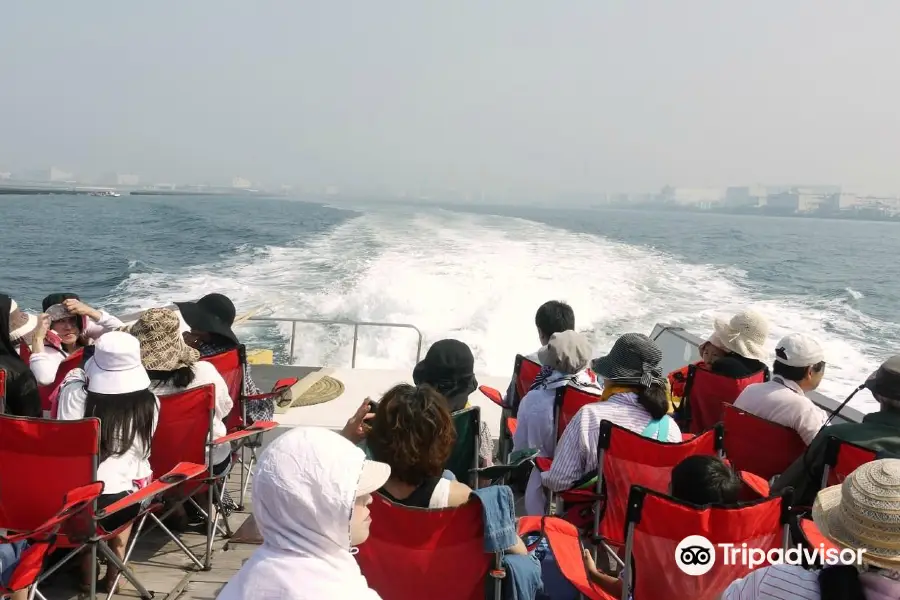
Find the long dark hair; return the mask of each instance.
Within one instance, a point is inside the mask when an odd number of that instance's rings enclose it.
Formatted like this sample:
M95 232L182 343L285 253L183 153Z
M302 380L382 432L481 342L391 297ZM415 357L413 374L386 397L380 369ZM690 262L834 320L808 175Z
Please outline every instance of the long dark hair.
M818 573L821 600L865 600L865 595L862 588L857 568L853 565L839 565L822 568Z
M177 388L187 388L194 381L195 375L193 368L190 366L183 366L177 369L169 371L152 370L148 370L147 373L154 385L168 384Z
M651 416L652 420L658 420L668 414L669 408L669 404L664 383L655 381L648 387L642 387L638 394L638 402Z
M114 456L122 456L136 443L138 436L149 451L156 408L156 399L153 393L148 390L139 391L123 394L104 394L88 391L85 408L85 417L98 417L101 423L100 448L101 460Z

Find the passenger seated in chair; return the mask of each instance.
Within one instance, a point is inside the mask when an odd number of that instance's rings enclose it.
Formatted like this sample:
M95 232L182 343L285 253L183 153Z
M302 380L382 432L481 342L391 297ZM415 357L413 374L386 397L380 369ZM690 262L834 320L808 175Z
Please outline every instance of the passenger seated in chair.
M675 499L698 506L719 505L732 505L738 502L743 483L738 474L719 458L714 456L699 455L686 458L673 469L668 494ZM589 577L593 583L615 598L622 597L622 581L618 578L599 571L589 550L583 550L583 558Z
M875 452L881 452L900 457L900 355L889 358L864 384L879 404L879 410L865 415L860 423L848 422L828 426L819 431L805 453L791 464L789 468L776 479L771 492L776 493L788 487L794 488L794 504L798 506L810 506L820 488L824 469L827 440L832 436L838 439L865 447Z
M413 373L413 379L416 385L430 385L446 398L451 414L467 408L469 396L479 387L474 374L474 357L469 347L463 342L451 338L435 342L428 351L424 359L415 366ZM493 465L493 440L486 422L482 419L480 427L480 451L480 466L484 467Z
M900 535L895 524L900 513L900 459L883 459L864 464L858 468L840 485L828 487L817 494L812 512L813 521L823 536L834 545L849 552L841 551L841 557L852 556L854 562L834 565L810 571L799 565L780 564L757 569L728 586L721 595L722 600L762 600L796 598L806 600L891 600L900 598ZM861 557L861 564L855 564L855 556Z
M11 298L4 294L0 294L0 369L6 373L6 382L5 405L0 408L3 413L14 416L35 417L42 416L41 402L35 377L18 353L16 346L17 341L31 333L35 326L37 319L22 312Z
M792 333L777 343L772 379L768 382L752 384L743 390L734 403L735 407L761 418L790 428L796 431L807 445L811 443L825 422L827 414L806 397L806 393L814 390L819 386L825 371L824 351L814 338L798 333Z
M190 331L184 334L185 342L200 351L202 357L213 356L236 348L240 343L232 328L236 315L236 310L232 301L223 294L211 293L194 302L181 302L175 303ZM263 421L271 421L274 415L274 400L269 398L246 401L247 416L250 422ZM243 396L258 395L262 393L253 381L250 364L245 362L243 376Z
M535 315L535 323L541 347L545 347L554 334L575 329L575 321L573 309L567 304L560 301L553 300L544 303L538 309ZM510 381L505 399L505 403L515 396L516 382L515 377ZM540 351L536 351L524 357L536 363L541 364Z
M115 330L123 325L120 320L103 311L95 309L82 302L76 294L66 293L58 293L47 296L42 302L43 312L40 316L32 337L32 355L30 359L30 367L39 385L50 385L54 383L60 364L71 354L107 332Z
M253 480L253 517L264 541L218 595L217 600L243 600L251 598L266 598L290 600L379 600L380 596L368 586L350 549L368 540L371 521L368 507L373 493L384 485L391 473L389 465L365 459L365 453L340 435L322 428L296 427L275 439L260 455L257 473Z
M147 485L152 475L149 459L152 439L156 429L159 413L159 401L149 388L151 383L146 371L142 365L140 345L136 338L126 333L117 331L105 334L97 340L94 356L87 361L84 369L75 369L68 373L61 386L58 415L60 420L74 420L96 416L100 421L100 463L96 477L104 484L103 493L98 500L98 508L105 508ZM109 547L123 560L124 550L132 528L129 523L139 514L140 505L136 504L101 519L100 524L106 531L112 532L128 524L118 535L108 541ZM91 553L85 553L83 561L84 576L83 589L90 589ZM108 591L119 571L112 565L108 565L104 582Z
M603 401L583 406L568 424L557 447L551 469L541 474L544 487L553 491L566 491L580 478L598 468L597 448L601 421L606 420L647 437L661 441L675 443L682 441L680 429L673 419L668 416L669 406L666 378L659 369L662 353L658 346L644 334L630 333L619 337L607 356L595 360L592 365L595 373L604 380Z
M727 351L723 347L723 345L714 332L706 341L699 346L699 351L701 360L693 363L695 367L711 369L712 365L720 358L726 355ZM683 398L689 370L691 365L687 365L679 369L668 374L671 394L676 404Z
M206 385L215 385L215 411L213 423L213 435L218 438L227 434L225 422L234 405L223 377L211 363L200 361L200 352L186 344L180 332L180 321L174 311L163 308L153 308L144 312L137 321L125 330L140 341L142 363L151 381L150 390L158 396L171 395ZM232 451L229 443L216 446L213 450L213 475L221 475L229 468Z
M572 330L553 334L539 353L542 369L529 391L521 400L518 413L518 427L513 439L514 451L532 448L540 450L539 456L552 458L556 447L557 433L554 423L554 411L556 392L561 387L572 386L597 395L598 401L602 391L587 373L591 355L591 345L583 335ZM533 469L527 485L525 497L526 514L543 515L546 501L541 485L540 471Z
M379 402L366 439L368 448L373 459L391 466L391 476L379 492L392 501L411 507L436 509L459 506L467 502L472 491L470 487L460 482L442 477L445 465L452 452L455 441L454 427L446 401L436 390L426 385L416 387L401 383L388 391Z
M760 314L751 309L737 314L728 321L714 319L714 333L727 353L713 362L711 371L735 379L741 379L762 371L769 373L765 363L768 357L765 347L769 329L768 321Z

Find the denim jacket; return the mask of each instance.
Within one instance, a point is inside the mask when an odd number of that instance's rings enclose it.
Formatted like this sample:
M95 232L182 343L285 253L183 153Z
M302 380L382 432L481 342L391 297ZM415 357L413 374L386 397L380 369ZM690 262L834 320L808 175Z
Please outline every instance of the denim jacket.
M501 552L515 545L518 539L513 493L508 486L491 486L473 491L480 501L483 509L484 533L484 548L487 553ZM508 577L504 580L504 599L509 600L533 600L542 588L541 566L533 556L525 556L504 554L502 561Z

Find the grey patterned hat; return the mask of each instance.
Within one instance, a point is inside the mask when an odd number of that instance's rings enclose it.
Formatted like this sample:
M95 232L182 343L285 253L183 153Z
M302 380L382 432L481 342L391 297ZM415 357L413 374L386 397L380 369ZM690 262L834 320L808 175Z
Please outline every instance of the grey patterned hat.
M200 359L200 352L188 346L184 341L180 331L180 321L176 313L172 310L160 308L153 308L144 312L135 324L125 329L139 340L141 348L141 357L144 368L151 371L172 371L179 368L192 365Z
M599 376L617 383L627 385L641 385L648 388L651 384L664 384L665 380L659 366L662 359L662 353L659 347L647 336L639 333L629 333L621 336L614 344L608 355L594 360L592 364L593 371Z

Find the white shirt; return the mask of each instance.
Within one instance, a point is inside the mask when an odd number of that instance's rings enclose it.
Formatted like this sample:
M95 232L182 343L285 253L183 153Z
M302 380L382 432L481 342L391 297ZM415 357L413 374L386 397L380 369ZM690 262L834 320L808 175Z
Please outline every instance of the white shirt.
M192 366L195 377L191 384L186 388L178 388L170 384L153 382L149 388L158 396L164 396L178 393L205 385L213 384L215 388L215 416L213 426L214 439L226 435L226 428L224 421L232 410L233 402L229 394L227 385L221 375L210 362L199 361ZM213 450L213 463L217 465L228 459L231 454L231 444L221 444Z
M59 366L69 355L65 350L51 346L45 343L42 352L33 354L30 359L30 368L39 385L51 385L55 380ZM101 318L97 321L88 319L83 334L90 339L97 339L103 334L121 327L125 325L119 319L104 311L99 311Z
M600 397L601 389L595 385L585 373L580 372L573 382L571 374L553 373L542 386L529 391L521 400L517 417L518 421L516 433L513 437L513 451L531 448L539 450L539 456L553 458L557 442L557 433L554 423L555 398L558 389L567 385L571 385ZM540 473L537 469L533 469L526 488L525 501L526 513L530 515L544 515L546 500L542 489Z
M735 407L759 417L795 430L808 446L810 444L827 419L827 413L806 397L803 391L796 382L775 375L770 381L750 385L744 389L734 403Z
M638 403L637 394L628 392L612 395L608 400L583 406L568 424L557 447L551 470L541 474L544 487L554 491L563 491L571 488L572 484L584 475L598 468L597 448L601 421L607 420L617 425L638 433L642 433L651 420L650 414ZM670 444L683 441L680 430L674 421L669 424L667 440Z
M142 441L136 436L135 441L122 455L108 457L100 463L97 475L98 480L104 483L103 494L114 494L133 491L136 487L134 482L150 477L152 472L149 460L152 435L156 431L159 414L159 401L157 397L152 426L151 440ZM83 369L74 369L68 373L61 384L58 402L58 420L75 420L84 419L87 395L87 381Z
M777 565L758 569L750 573L742 579L738 579L729 585L721 595L721 600L819 600L821 596L818 578L818 572L806 570L799 566L787 565Z

